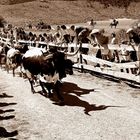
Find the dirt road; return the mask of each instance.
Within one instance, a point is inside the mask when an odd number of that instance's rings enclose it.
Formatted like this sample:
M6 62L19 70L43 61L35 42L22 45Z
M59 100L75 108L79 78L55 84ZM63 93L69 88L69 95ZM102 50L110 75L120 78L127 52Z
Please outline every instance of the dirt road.
M63 106L56 105L55 102L43 96L38 93L34 94L31 93L29 84L27 80L17 76L12 78L12 74L8 74L4 71L0 69L0 136L2 140L8 139L29 140L140 140L140 90L131 88L124 84L116 83L101 79L95 77L87 73L80 73L75 71L73 76L68 76L63 80L64 82L62 87L64 99L66 104Z

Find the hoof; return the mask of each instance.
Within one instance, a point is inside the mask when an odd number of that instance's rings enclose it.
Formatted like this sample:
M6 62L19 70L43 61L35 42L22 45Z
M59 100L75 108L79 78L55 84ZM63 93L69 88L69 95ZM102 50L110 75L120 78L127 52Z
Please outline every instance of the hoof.
M47 94L42 91L39 92L39 93L44 96L47 97Z
M56 103L61 106L65 105L65 102L61 100Z
M48 97L49 98L53 98L53 94L49 94Z
M32 93L35 94L36 93L35 90L32 90Z

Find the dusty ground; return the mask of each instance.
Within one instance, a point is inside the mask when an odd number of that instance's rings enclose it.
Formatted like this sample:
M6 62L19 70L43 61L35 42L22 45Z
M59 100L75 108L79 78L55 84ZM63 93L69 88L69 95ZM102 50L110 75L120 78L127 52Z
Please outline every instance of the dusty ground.
M140 136L140 93L138 89L131 88L124 84L116 83L101 79L95 77L87 73L80 73L75 71L73 76L69 76L63 80L64 82L62 89L66 104L63 106L58 105L53 101L43 96L38 93L34 94L31 93L29 84L27 80L22 78L17 75L13 78L11 72L10 74L0 69L0 134L2 134L3 127L6 131L5 133L8 138L0 138L3 140L12 138L20 140L76 140L139 140ZM36 90L40 90L37 87ZM12 132L18 132L16 133L11 133Z
M34 94L31 93L29 84L27 80L20 77L12 77L12 75L0 69L0 135L2 140L8 139L29 140L140 140L140 90L131 88L124 84L116 83L97 78L87 73L80 73L75 71L73 76L69 76L64 79L62 90L65 101L65 106L60 106L54 103L56 102L43 96L38 93ZM102 11L94 8L92 9L89 8L87 12L79 8L79 5L70 5L70 8L65 5L67 3L59 4L62 2L58 2L53 5L38 3L19 4L10 6L6 6L0 5L0 10L3 16L9 21L19 25L32 19L33 22L38 20L40 17L48 22L53 24L81 22L85 22L91 18L98 19L104 18L104 19L112 17L123 17L124 12L123 9L119 9L119 13L111 8L106 11L103 8ZM109 33L115 30L122 28L126 29L133 24L133 20L124 20L126 21L121 21L117 29L110 29L109 26L110 21L98 21L95 27L104 28ZM132 10L139 16L137 9L138 5L134 4L131 6L137 10ZM49 13L51 8L53 15L46 15L46 8ZM65 16L61 16L63 12L68 12ZM61 9L58 13L57 9ZM42 12L37 12L38 9ZM65 7L63 10L61 6ZM32 5L31 10L29 7ZM111 14L111 10L114 10ZM39 91L39 88L35 89ZM53 7L57 6L57 8Z

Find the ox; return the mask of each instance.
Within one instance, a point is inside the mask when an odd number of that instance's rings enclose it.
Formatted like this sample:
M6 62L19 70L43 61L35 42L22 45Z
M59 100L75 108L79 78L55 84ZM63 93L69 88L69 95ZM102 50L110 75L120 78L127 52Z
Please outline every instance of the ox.
M22 56L19 50L15 49L16 48L12 48L8 50L6 58L6 68L8 73L11 68L13 72L13 76L15 76L15 69L20 66L21 66L22 60Z
M47 88L48 92L48 97L52 97L51 89L52 87L55 91L58 98L60 102L63 102L64 100L60 93L59 89L60 85L60 79L61 79L67 76L65 75L68 74L72 75L73 73L72 67L73 63L70 59L65 59L66 54L63 52L55 51L47 53L46 52L44 53L41 48L35 48L31 50L28 50L23 56L23 66L25 70L25 72L27 76L31 86L31 90L34 94L35 92L35 90L33 85L34 83L34 79L35 81L37 76L38 76L40 87L41 85L42 91L45 95L47 93L46 90ZM78 51L75 53L72 54L75 55ZM53 88L52 86L53 84Z

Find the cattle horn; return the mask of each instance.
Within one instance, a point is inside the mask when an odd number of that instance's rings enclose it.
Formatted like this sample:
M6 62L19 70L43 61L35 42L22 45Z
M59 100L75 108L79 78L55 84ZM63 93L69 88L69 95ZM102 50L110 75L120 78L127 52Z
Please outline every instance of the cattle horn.
M64 53L68 56L73 56L77 54L80 48L79 46L76 51L72 53L68 52L66 52Z

